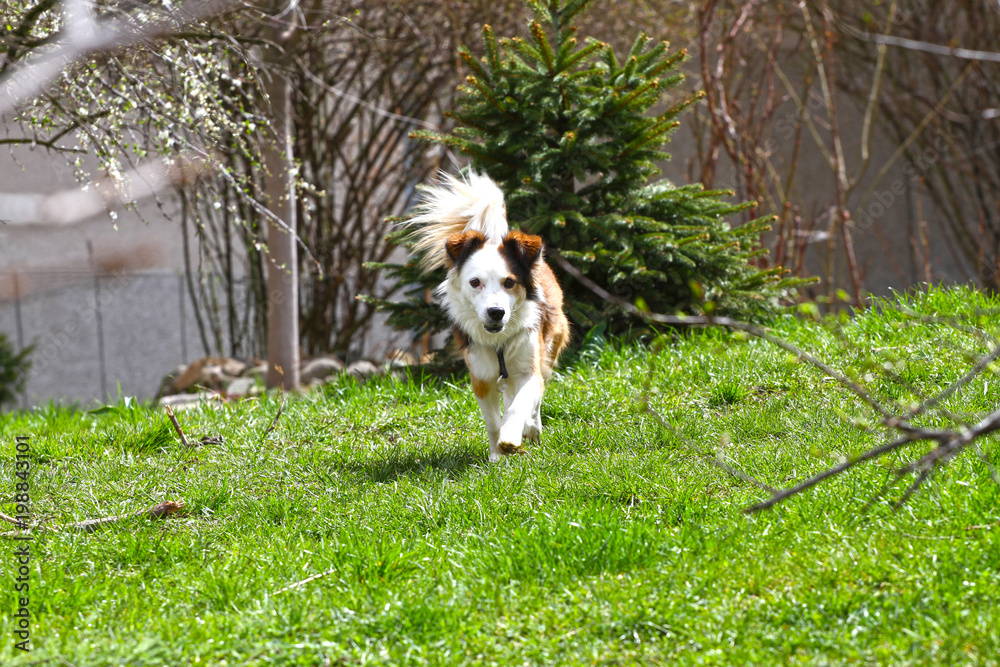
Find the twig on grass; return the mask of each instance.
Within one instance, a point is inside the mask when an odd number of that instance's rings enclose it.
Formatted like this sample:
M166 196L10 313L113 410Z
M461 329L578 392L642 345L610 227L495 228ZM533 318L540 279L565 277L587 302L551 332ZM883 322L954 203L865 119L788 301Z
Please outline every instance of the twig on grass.
M333 568L324 572L312 575L304 579L289 585L275 592L272 596L276 596L288 591L301 587L308 583L321 578L327 576L336 572L338 568Z
M199 463L202 461L197 457L190 459L183 459L177 463L177 464L167 471L167 474L170 474L183 467L187 470L186 466L189 464Z
M270 433L275 430L277 423L283 412L286 402L286 395L283 391L281 395L282 400L278 410L272 420L268 428L264 432L261 437L261 442L263 442Z
M29 529L31 526L15 518L5 514L0 513L0 521L2 521L16 526L20 529Z
M197 446L212 445L217 445L225 442L224 436L218 434L216 435L202 437L197 443L191 444L180 425L171 407L172 406L166 405L165 410L181 440L182 444L187 448L192 448Z
M191 447L170 405L165 406L166 412L175 429L179 436L182 443L185 447Z
M10 516L0 514L0 520L18 526L20 530L0 533L0 537L9 538L22 536L24 530L36 530L42 532L64 532L73 531L92 532L101 526L136 518L160 519L169 516L185 507L185 503L178 501L165 501L144 509L125 514L86 520L74 523L50 526L39 523L27 525Z
M966 526L965 531L983 530L995 528L1000 527L1000 520L987 524Z
M765 491L772 494L779 494L778 490L730 465L717 456L713 456L691 440L687 438L664 418L661 414L651 407L648 400L642 400L642 408L655 419L664 428L670 432L692 450L703 460L723 470L727 473L745 482L752 484Z

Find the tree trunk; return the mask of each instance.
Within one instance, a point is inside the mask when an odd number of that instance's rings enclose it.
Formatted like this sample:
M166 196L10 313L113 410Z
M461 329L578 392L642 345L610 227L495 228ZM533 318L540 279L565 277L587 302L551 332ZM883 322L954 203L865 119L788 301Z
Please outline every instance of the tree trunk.
M300 382L299 365L298 281L295 176L293 160L293 132L291 108L291 85L285 66L296 25L286 21L274 26L274 45L266 50L267 78L266 89L270 102L276 140L264 153L266 173L266 205L273 215L267 221L267 295L266 306L268 371L266 378L267 388L280 387L286 390L298 388ZM285 17L294 17L295 11L284 12Z

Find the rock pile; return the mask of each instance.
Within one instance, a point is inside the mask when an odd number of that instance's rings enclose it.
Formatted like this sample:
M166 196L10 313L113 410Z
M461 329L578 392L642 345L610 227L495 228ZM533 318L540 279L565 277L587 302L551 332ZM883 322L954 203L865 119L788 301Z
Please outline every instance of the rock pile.
M223 357L204 357L188 365L179 366L164 376L155 399L162 405L183 406L211 397L236 398L260 395L264 391L267 363L258 359L242 360ZM321 385L331 381L343 373L351 374L361 380L385 373L403 371L416 361L407 353L395 353L382 366L367 360L359 360L345 366L344 362L332 355L302 360L300 367L300 378L302 386L307 388Z

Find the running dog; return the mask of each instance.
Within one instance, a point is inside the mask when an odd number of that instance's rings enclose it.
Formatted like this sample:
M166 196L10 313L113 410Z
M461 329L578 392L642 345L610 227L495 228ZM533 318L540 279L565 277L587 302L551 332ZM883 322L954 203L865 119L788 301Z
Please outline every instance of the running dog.
M563 311L563 293L551 269L544 260L542 238L508 228L503 192L488 176L471 173L463 180L443 174L439 184L425 188L423 202L407 224L414 227L415 251L422 255L421 268L427 272L443 266L448 269L447 278L436 290L452 322L454 338L460 346L487 429L490 446L490 461L498 461L501 455L523 453L522 440L539 442L542 429L540 409L545 382L569 339L569 326ZM501 394L505 408L501 414Z

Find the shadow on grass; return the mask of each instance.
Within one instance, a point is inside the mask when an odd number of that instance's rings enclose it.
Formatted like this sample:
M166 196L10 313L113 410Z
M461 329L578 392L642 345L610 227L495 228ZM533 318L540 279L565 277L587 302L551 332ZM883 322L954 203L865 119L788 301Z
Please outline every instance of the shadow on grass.
M487 459L487 450L485 445L480 452L472 449L460 449L445 451L433 451L392 454L369 461L347 463L346 469L357 476L361 482L386 483L403 478L418 479L429 475L438 476L443 473L452 478L459 478L471 467L485 464Z

